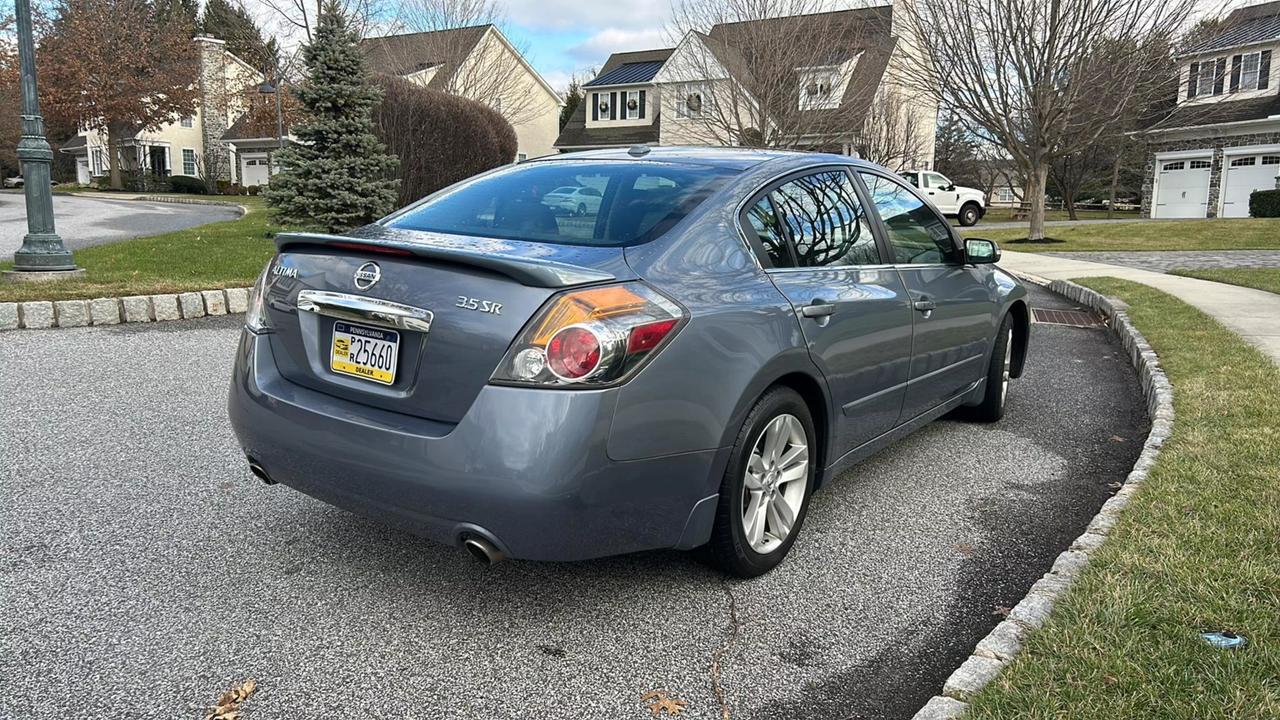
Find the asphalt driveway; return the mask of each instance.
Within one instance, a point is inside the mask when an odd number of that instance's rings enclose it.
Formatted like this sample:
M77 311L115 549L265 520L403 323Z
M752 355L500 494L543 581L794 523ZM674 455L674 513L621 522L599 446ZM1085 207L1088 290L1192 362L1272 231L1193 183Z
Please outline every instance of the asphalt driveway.
M1139 450L1147 423L1136 379L1117 343L1104 330L1035 325L1028 376L1012 388L1007 418L993 427L942 420L879 454L815 496L805 528L786 564L753 581L727 581L683 553L659 552L574 564L507 563L484 569L457 551L336 510L281 486L266 487L248 474L225 419L225 394L239 326L228 318L180 324L0 333L0 391L6 414L0 442L0 679L0 718L59 718L104 715L137 718L194 718L225 689L253 676L261 689L245 706L245 720L311 717L648 718L641 695L658 688L689 702L684 717L723 718L720 697L733 718L908 718L1063 549L1127 473ZM1036 289L1035 306L1066 306Z
M234 219L241 215L235 205L186 204L106 199L54 194L53 201L56 230L68 248L73 250L138 237L176 231L212 222ZM0 260L11 260L27 232L25 200L21 193L0 192Z

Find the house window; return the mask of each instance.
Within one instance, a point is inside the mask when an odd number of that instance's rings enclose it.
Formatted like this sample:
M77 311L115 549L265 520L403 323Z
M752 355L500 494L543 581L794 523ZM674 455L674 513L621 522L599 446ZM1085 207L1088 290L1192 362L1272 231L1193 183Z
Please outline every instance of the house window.
M1211 162L1207 160L1192 160L1189 164L1189 169L1207 169L1211 167Z
M1261 57L1261 51L1247 54L1241 56L1239 90L1253 90L1257 89L1260 75Z
M1280 155L1263 155L1261 161L1261 165L1280 165Z
M1237 167L1254 166L1256 163L1256 158L1252 156L1247 157L1234 158L1230 163L1231 167Z
M684 84L679 87L679 92L676 99L676 116L684 118L700 118L709 112L709 95L704 84Z
M182 154L183 174L189 176L195 176L197 173L197 163L195 150L188 148L182 148Z
M997 201L1003 203L1011 203L1015 201L1014 192L1008 187L998 188L996 192Z
M1216 75L1216 62L1212 60L1208 60L1200 62L1199 66L1197 82L1197 95L1200 96L1214 95Z
M625 108L626 112L625 119L640 119L640 92L636 91L628 91L626 94L626 104Z
M181 118L180 123L181 127L186 128L193 128L193 117L188 116Z
M1164 171L1183 170L1185 167L1185 161L1175 161L1173 162L1167 162L1163 164L1162 169Z
M836 91L839 75L838 70L832 67L800 71L799 107L801 110L820 109L827 109L836 107L840 104Z
M95 176L100 176L106 174L105 161L105 157L102 148L95 148L92 152L92 174Z
M527 153L518 153L517 156L517 162L522 162L528 159Z

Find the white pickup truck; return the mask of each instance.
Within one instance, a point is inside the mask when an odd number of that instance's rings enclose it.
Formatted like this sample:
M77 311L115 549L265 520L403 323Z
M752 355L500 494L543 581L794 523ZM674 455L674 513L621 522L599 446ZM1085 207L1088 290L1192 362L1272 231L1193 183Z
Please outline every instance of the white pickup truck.
M923 192L944 215L957 217L961 226L973 226L985 213L985 194L980 190L956 185L943 175L933 171L907 171L900 174Z

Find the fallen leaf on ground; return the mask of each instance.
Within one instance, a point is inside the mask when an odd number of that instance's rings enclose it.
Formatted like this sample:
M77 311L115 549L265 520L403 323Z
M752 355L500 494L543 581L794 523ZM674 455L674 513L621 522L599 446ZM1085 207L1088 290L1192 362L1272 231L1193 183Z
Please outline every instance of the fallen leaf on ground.
M217 701L215 706L205 715L204 720L238 720L243 716L239 706L255 692L257 688L256 680L250 678L237 687L223 693Z
M1001 606L995 606L991 614L1002 617L1008 617L1013 608Z
M669 715L680 715L683 711L688 702L681 699L668 697L665 690L654 690L642 696L641 701L647 703L652 716L656 716L663 712Z

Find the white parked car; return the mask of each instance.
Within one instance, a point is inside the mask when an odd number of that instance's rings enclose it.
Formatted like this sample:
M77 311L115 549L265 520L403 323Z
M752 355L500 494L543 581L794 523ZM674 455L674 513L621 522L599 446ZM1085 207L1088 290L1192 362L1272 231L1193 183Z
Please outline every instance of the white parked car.
M23 187L24 181L20 175L4 179L4 188L16 188Z
M956 217L962 226L973 226L985 213L985 195L981 190L956 185L942 174L932 171L908 171L900 174L921 190L944 215Z
M566 186L557 188L543 197L541 203L554 211L566 213L578 216L593 215L598 214L602 198L600 191L592 187L580 186Z

